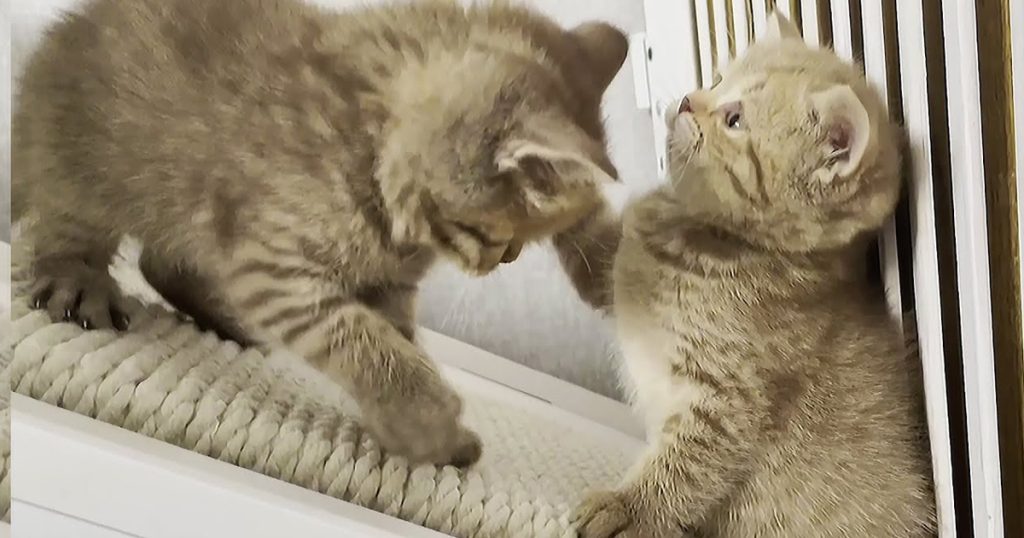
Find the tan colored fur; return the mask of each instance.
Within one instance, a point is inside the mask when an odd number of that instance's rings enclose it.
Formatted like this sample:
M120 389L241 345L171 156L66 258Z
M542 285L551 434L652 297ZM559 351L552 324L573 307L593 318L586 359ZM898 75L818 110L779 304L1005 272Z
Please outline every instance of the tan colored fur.
M600 97L626 57L626 37L610 26L591 22L568 32L529 10L504 3L472 8L434 1L340 13L322 11L297 0L95 0L51 30L23 76L14 123L15 215L28 217L24 238L35 243L36 304L57 319L74 320L88 327L125 326L119 293L107 270L111 254L125 233L144 242L143 272L177 307L227 336L243 341L287 345L350 390L383 446L419 461L473 463L481 452L476 436L458 424L461 403L414 341L413 305L418 281L439 253L477 274L514 259L522 245L566 228L598 204L597 186L617 176L606 154Z
M592 495L578 511L581 538L698 536L710 538L857 537L926 537L934 534L934 510L919 364L911 359L887 310L881 290L867 282L860 268L868 238L894 209L899 191L899 138L881 103L858 70L827 51L807 48L797 36L761 41L728 68L717 87L689 95L680 112L670 114L671 182L631 206L625 215L621 242L614 264L614 311L624 358L624 373L648 424L650 449L618 490ZM785 20L776 20L789 35L796 34Z

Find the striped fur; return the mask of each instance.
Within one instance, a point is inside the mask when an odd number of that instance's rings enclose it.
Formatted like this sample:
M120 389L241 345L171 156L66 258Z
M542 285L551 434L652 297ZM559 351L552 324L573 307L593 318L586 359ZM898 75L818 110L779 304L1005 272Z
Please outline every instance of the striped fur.
M357 399L368 425L387 449L418 461L470 464L480 456L479 440L460 424L461 403L414 341L413 307L418 282L436 258L444 258L477 275L516 258L523 244L564 230L599 205L598 186L615 180L617 174L607 155L600 109L602 94L626 58L626 36L604 23L587 23L568 31L527 9L506 3L472 7L434 0L332 13L298 0L93 0L52 29L23 74L13 125L14 214L25 219L23 238L35 244L36 304L54 317L100 328L127 326L121 296L106 268L124 234L143 242L142 271L170 302L204 326L246 344L286 345L337 381Z
M809 49L797 38L758 43L725 74L717 87L691 95L672 118L672 182L634 203L625 214L621 243L613 264L614 312L624 358L623 375L648 425L649 450L617 490L592 495L576 514L582 538L641 538L932 537L935 517L919 365L910 359L885 303L884 295L861 271L867 241L895 206L899 184L898 138L880 103L856 68L842 63L831 52ZM809 97L834 86L851 88L870 118L870 131L849 117L834 126L836 107L819 110ZM852 148L869 131L869 145L857 163ZM726 113L743 108L745 126ZM856 112L857 104L846 102L842 113ZM850 91L825 94L847 99Z

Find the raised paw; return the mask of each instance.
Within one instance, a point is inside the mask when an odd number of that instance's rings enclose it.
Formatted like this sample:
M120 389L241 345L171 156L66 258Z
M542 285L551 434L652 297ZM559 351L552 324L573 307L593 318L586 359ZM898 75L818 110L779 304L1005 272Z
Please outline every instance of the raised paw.
M48 273L38 274L30 295L32 308L47 311L53 321L75 323L87 330L96 329L108 329L127 330L131 321L127 313L127 305L115 282L108 273L94 270L84 265L69 264L65 269Z

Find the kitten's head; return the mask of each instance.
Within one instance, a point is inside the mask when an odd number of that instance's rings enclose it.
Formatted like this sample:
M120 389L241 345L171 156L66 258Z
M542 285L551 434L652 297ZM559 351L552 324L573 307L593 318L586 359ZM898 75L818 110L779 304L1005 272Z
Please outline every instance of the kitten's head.
M691 213L726 231L765 248L801 252L841 248L865 233L877 230L896 205L900 190L899 159L900 138L881 101L857 68L839 59L833 52L806 46L793 24L777 14L769 20L770 35L758 42L724 71L719 82L709 89L692 92L668 113L670 171L680 203Z
M589 23L568 31L525 9L501 5L464 10L466 28L445 28L466 35L425 50L423 57L404 69L390 97L391 121L386 130L378 174L393 223L392 237L398 242L430 245L471 273L482 274L516 258L524 243L544 238L570 226L599 206L601 185L617 182L617 173L608 156L601 114L602 95L627 57L627 39L620 31L603 23Z

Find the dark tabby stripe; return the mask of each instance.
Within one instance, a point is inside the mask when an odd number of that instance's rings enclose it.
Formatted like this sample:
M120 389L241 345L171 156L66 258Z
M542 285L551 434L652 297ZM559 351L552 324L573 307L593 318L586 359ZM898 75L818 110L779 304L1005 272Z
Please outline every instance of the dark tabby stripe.
M273 301L287 297L289 294L283 290L276 288L271 288L258 291L247 297L239 302L238 307L242 309L249 310L261 307Z
M739 178L732 169L732 167L727 165L725 168L730 180L730 182L733 188L737 193L750 204L754 206L761 206L760 202L748 191Z
M293 265L286 265L265 260L252 259L245 262L232 272L233 277L238 278L248 275L255 274L265 274L273 278L278 279L301 278L301 277L312 278L317 278L322 276L312 268L307 266Z
M685 364L675 363L671 365L672 374L681 377L685 377L710 388L717 393L723 392L724 388L722 384L712 375L707 372L703 369L698 367L687 367ZM677 354L682 352L677 349Z
M736 436L726 428L722 422L718 417L699 407L693 409L693 414L696 419L704 424L717 435L727 439L732 442L737 442Z
M295 305L271 310L259 320L260 325L266 327L271 328L280 326L284 324L288 324L298 318L309 318L314 317L314 312L310 305Z
M764 181L764 174L762 164L756 151L752 144L748 144L747 149L748 157L751 161L753 165L755 174L755 184L762 202L765 205L769 204L769 198Z

